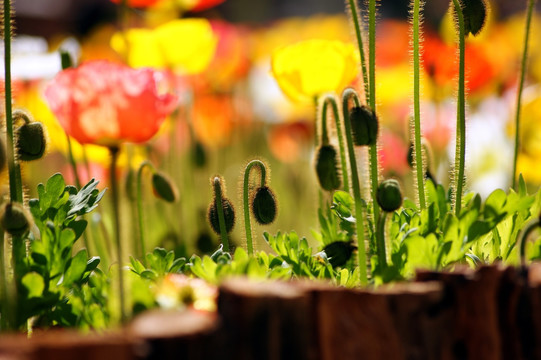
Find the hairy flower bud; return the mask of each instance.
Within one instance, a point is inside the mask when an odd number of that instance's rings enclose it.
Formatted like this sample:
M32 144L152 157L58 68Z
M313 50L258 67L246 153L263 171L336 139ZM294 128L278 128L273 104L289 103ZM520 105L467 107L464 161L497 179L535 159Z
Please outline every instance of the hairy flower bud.
M378 187L376 196L378 204L384 211L388 212L392 212L399 209L402 204L403 199L401 189L399 184L397 180L393 179L387 179L382 181Z
M488 12L488 4L486 0L461 0L462 6L462 10L464 22L464 32L466 37L470 32L473 36L477 36L481 31L484 27L486 23Z
M152 176L152 185L155 196L168 202L175 202L178 198L178 190L173 182L168 176L163 173L159 172L155 172Z
M0 224L4 231L8 232L11 236L23 236L29 231L31 222L31 216L28 212L23 206L23 205L17 202L10 202L2 205L0 209Z
M28 122L19 127L16 131L16 150L18 155L18 159L24 161L29 161L39 159L42 157L45 152L47 144L47 139L43 125L39 122Z
M233 206L231 202L226 198L222 198L222 204L224 215L225 224L226 232L229 233L231 232L234 226L235 222L235 211ZM219 219L216 201L213 201L210 206L208 210L208 219L212 229L217 235L220 235L220 230Z
M274 194L268 186L264 186L257 189L253 198L252 205L252 213L257 223L261 225L266 225L270 224L275 220L277 212L277 203Z
M377 116L371 109L364 105L359 107L353 107L350 111L350 120L354 144L358 146L363 146L367 145L370 146L376 144L379 127Z
M340 172L338 165L338 155L336 149L331 145L323 145L318 148L316 159L316 172L320 185L324 190L331 191L339 189L341 185Z

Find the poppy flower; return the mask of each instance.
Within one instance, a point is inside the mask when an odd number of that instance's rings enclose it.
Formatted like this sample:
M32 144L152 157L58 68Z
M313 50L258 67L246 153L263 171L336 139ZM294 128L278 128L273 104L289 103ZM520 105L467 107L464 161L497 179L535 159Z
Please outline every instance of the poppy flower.
M353 45L344 42L316 39L312 39L277 49L273 52L271 61L272 73L284 93L291 99L298 102L313 102L315 98L324 93L329 92L339 93L354 80L358 73L358 55Z
M193 116L193 126L195 134L200 141L205 145L211 147L218 147L227 145L229 143L234 124L233 122L234 114L234 110L232 100L228 95L214 95L206 94L198 96L194 99Z
M175 107L176 97L171 94L158 94L157 83L157 73L150 69L133 69L120 64L104 61L92 61L84 64L77 68L67 69L59 73L45 90L45 97L51 109L66 132L82 144L94 144L106 146L117 146L123 142L132 142L139 143L149 140L158 130L166 117Z
M119 53L125 55L129 65L133 67L148 67L172 69L187 74L198 74L205 70L213 58L218 40L207 19L190 18L188 19L177 19L161 25L154 29L136 28L128 30L123 33L116 33L111 40L111 47Z

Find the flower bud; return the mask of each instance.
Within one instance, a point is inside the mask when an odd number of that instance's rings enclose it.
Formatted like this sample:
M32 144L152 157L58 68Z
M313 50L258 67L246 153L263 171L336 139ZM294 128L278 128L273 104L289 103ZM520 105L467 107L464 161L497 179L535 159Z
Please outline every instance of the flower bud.
M252 213L257 223L261 225L266 225L270 224L275 220L277 212L277 203L274 194L268 186L264 186L258 188L255 193L252 203Z
M331 191L338 189L341 187L340 172L338 165L338 155L336 149L331 145L323 145L319 147L316 158L316 172L320 185L324 190Z
M163 173L159 172L155 172L152 176L152 185L155 196L168 202L175 202L178 198L178 191L175 185L172 180Z
M358 146L363 146L367 145L370 146L376 144L379 126L376 114L369 108L365 105L358 107L353 107L350 111L350 120L354 144Z
M357 248L351 242L341 241L336 241L327 245L323 250L329 262L333 267L337 267L345 265L351 258L353 251Z
M384 211L388 212L392 212L400 208L403 200L400 186L397 180L393 179L386 179L380 183L376 195L378 204Z
M23 236L29 231L31 222L32 222L31 216L28 212L23 206L23 205L17 202L10 202L2 205L0 212L0 225L2 226L3 230L13 236Z
M464 33L466 37L470 32L473 36L477 36L481 31L485 25L487 17L488 11L488 4L486 0L461 0L462 6L462 10L464 22Z
M234 226L235 222L235 213L234 208L231 202L226 198L222 198L222 204L224 215L225 224L226 232L230 233ZM214 200L211 204L208 211L208 219L212 229L215 233L219 235L221 234L220 229L219 219L216 200Z
M16 150L18 155L18 159L24 161L28 161L40 159L43 155L46 149L47 144L47 140L43 124L39 122L31 122L21 125L16 131Z

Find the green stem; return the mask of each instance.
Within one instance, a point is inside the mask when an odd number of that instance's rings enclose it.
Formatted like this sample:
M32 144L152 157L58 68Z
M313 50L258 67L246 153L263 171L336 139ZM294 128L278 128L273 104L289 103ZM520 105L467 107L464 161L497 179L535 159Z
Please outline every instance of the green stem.
M387 258L386 254L385 235L385 225L387 214L386 212L382 212L382 215L378 221L377 228L376 236L378 256L378 262L384 270L387 266Z
M356 0L349 0L349 7L351 18L353 22L354 27L360 56L362 73L365 97L366 102L368 103L370 95L369 92L369 87L368 76L366 66L365 54L364 49L361 28L359 18L359 12Z
M22 184L19 180L17 174L17 166L15 157L14 134L13 126L12 103L11 76L11 24L12 20L11 15L11 0L4 0L3 16L4 44L4 86L6 126L7 143L6 152L8 164L10 191L10 197L12 202L18 202L22 203Z
M364 235L364 222L362 201L356 159L354 149L349 113L349 99L354 99L354 101L358 102L358 98L356 92L352 89L346 89L343 94L343 103L344 125L350 165L352 186L355 203L355 211L357 234L358 260L360 275L360 282L362 286L366 286L368 282L367 271L366 251Z
M514 156L512 178L512 188L515 189L517 177L517 167L518 155L520 148L520 116L522 96L522 92L524 84L526 70L529 39L530 30L533 11L536 0L528 0L527 13L525 29L525 36L523 46L519 84L517 92L517 105L515 119L515 141Z
M228 252L230 251L229 246L228 236L226 228L224 212L223 207L223 197L222 190L221 181L220 177L216 176L213 182L215 197L215 202L218 216L221 240L223 245L224 251Z
M245 228L247 243L247 247L248 255L253 255L253 245L251 225L249 203L249 178L251 169L256 165L259 169L261 178L260 182L260 186L263 187L266 185L266 169L265 164L261 161L256 159L249 162L245 169L244 175L243 192L243 200L244 212Z
M5 256L5 235L4 230L0 228L0 288L1 294L0 307L0 327L1 331L14 330L13 325L12 317L13 313L13 309L10 305L10 300L11 294L8 293L8 283L6 271Z
M139 254L140 259L146 264L145 256L146 252L144 228L143 212L142 189L142 177L143 171L145 167L149 167L153 172L155 171L154 167L150 161L146 160L141 163L138 169L137 176L137 212L139 232L140 253Z
M123 249L121 236L120 211L118 181L116 173L119 151L119 147L111 147L109 148L111 155L110 179L113 207L114 225L115 237L117 249L118 270L120 310L121 323L125 323L127 319L125 311L125 306L124 283L122 263L123 259Z
M329 104L331 104L335 121L338 141L340 150L341 163L343 180L343 190L349 193L349 180L347 164L346 157L346 149L344 143L342 132L342 127L340 121L340 116L336 99L334 95L326 95L323 100L321 119L322 123L326 125L327 113L327 108Z
M459 74L458 85L457 108L457 120L456 143L454 179L455 193L454 191L455 209L455 214L458 216L460 212L462 199L463 187L465 179L464 178L466 134L465 115L465 42L464 20L461 5L459 0L453 0L458 20L459 34L458 38L459 44Z
M369 105L372 111L376 114L376 91L375 68L376 40L376 0L369 0L369 95ZM379 216L379 206L376 200L376 194L378 186L378 167L377 142L369 147L369 158L371 187L371 192L373 211L373 215L374 227L377 224Z
M420 209L422 210L426 208L424 183L423 158L421 140L420 109L420 20L420 13L422 10L422 5L420 0L413 0L413 56L414 78L414 135L415 165L417 184L417 190Z

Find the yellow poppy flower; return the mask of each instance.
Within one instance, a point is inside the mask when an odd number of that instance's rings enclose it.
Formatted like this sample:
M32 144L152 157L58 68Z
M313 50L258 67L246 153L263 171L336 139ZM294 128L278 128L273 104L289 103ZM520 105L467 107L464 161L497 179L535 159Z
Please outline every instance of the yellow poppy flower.
M153 29L146 29L140 28L127 30L123 33L116 33L111 40L111 46L118 52L124 55L129 65L133 67L140 67L167 68L186 74L197 74L203 72L208 66L214 55L218 39L214 33L209 22L205 19L191 18L187 19L179 19L168 22Z
M358 73L358 55L353 45L341 42L317 39L312 39L277 49L273 52L271 61L272 73L284 93L293 101L302 102L314 101L317 96L327 92L340 92L354 80Z

